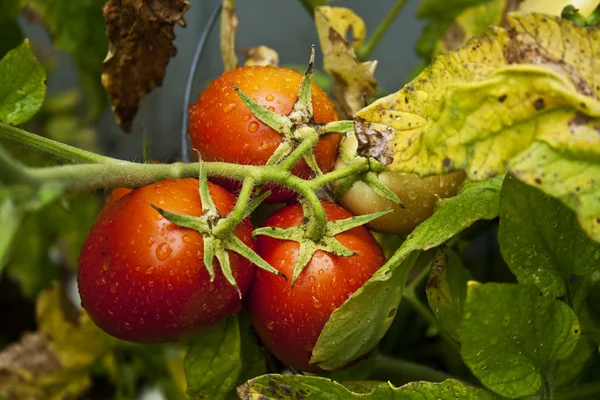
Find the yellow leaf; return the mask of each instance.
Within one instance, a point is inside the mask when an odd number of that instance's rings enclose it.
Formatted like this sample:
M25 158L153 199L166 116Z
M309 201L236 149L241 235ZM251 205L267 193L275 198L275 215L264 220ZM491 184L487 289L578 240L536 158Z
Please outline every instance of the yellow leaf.
M598 0L524 0L519 6L519 11L526 12L541 12L557 16L560 16L564 7L568 5L573 5L583 17L588 17L600 3Z
M279 66L279 55L275 50L263 45L249 48L243 51L247 58L245 64L245 65L250 66L257 65L264 66L268 65L275 66Z
M582 28L566 20L546 15L517 13L508 15L508 29L491 28L482 35L471 39L460 49L438 57L420 75L398 92L375 102L357 113L355 121L360 155L376 157L392 170L429 175L464 169L470 179L483 179L505 173L508 168L527 183L548 182L538 186L548 194L559 198L577 213L582 227L596 240L600 242L600 199L597 182L600 169L600 85L597 81L600 70L600 38L598 28ZM569 182L558 181L554 185L533 169L534 164L559 176L569 177ZM551 156L567 170L558 171L543 158Z
M363 42L366 34L365 25L361 18L345 7L315 7L315 21L324 58L324 70L333 77L334 85L332 94L335 106L340 118L347 118L363 107L366 100L366 98L375 96L377 83L374 76L377 61L360 62L357 58L355 52ZM345 38L349 29L352 33L353 43L348 43Z
M185 26L183 16L190 4L185 0L160 1L145 2L141 0L108 0L104 6L104 16L107 26L107 35L109 39L109 52L103 64L102 82L111 100L116 121L124 131L131 131L133 119L143 98L154 88L161 85L168 62L177 53L173 42L175 38L174 25Z

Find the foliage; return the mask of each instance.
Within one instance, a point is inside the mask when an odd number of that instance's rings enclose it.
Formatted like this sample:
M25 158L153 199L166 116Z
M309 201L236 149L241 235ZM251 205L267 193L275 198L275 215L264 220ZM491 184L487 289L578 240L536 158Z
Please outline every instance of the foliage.
M91 394L102 398L133 399L143 387L156 387L169 399L484 399L591 399L600 396L600 113L598 1L583 1L578 9L563 1L459 0L422 0L417 17L427 21L416 50L429 65L401 90L364 105L377 96L374 61L364 61L404 2L400 1L369 38L365 22L354 11L319 0L301 1L314 20L321 47L324 73L315 74L312 57L289 116L278 115L235 87L233 92L257 119L284 137L265 166L207 162L160 165L135 163L96 155L95 131L89 123L104 110L107 93L120 128L128 132L143 98L162 82L169 60L176 55L174 25L185 26L183 17L190 5L187 1L95 0L76 2L49 0L7 0L0 5L0 286L0 309L35 310L35 322L13 318L0 329L0 399L72 399ZM455 197L438 200L432 215L405 237L376 235L389 260L333 313L308 353L318 373L304 375L281 363L260 344L246 309L201 332L192 332L178 343L139 345L121 342L97 328L85 311L73 305L69 289L84 238L97 217L99 200L95 189L145 186L165 178L200 177L201 216L174 214L153 205L170 222L202 233L204 254L196 254L212 273L218 264L233 284L226 249L232 249L266 271L276 271L252 249L231 239L231 231L249 215L259 222L274 209L259 205L270 193L257 196L257 188L276 183L299 193L304 219L294 229L257 228L254 233L300 242L291 284L302 277L303 267L321 251L336 257L354 256L334 236L383 214L371 214L328 223L318 197L344 178L366 179L382 172L430 175L464 169L468 177ZM55 48L67 52L77 66L83 91L76 89L46 97L46 77L53 73L38 61L39 45L23 38L18 19L23 14L48 28ZM321 136L354 131L359 142L358 154L340 154L344 166L322 174L311 151ZM208 193L207 178L243 181L235 208L226 216L219 215ZM221 49L226 70L237 66L235 1L225 1L222 14ZM331 92L341 120L322 124L313 121L312 78ZM247 50L247 64L278 64L277 50L260 45ZM311 179L302 179L289 172L301 158L316 172ZM369 183L387 195L377 179Z

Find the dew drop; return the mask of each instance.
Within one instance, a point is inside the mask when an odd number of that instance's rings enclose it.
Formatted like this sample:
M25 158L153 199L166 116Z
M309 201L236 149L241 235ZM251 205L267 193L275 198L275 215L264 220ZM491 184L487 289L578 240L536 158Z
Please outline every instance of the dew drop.
M152 236L147 236L146 239L146 243L148 247L152 246L155 242L155 238Z
M259 127L259 124L255 121L253 121L249 123L248 127L248 131L252 133L257 131Z
M185 234L184 236L183 234L182 240L187 243L189 243L191 241L191 237L190 239L189 235Z
M314 276L310 276L309 278L309 282L312 284L314 284L316 280Z
M154 273L155 271L155 267L153 266L151 266L146 269L145 274L149 275Z
M267 325L267 327L269 330L273 330L274 328L274 321L270 321Z
M166 243L163 243L157 247L156 252L156 256L160 261L164 261L165 260L169 257L172 252L172 250L170 246Z
M110 267L110 262L108 258L105 258L103 261L103 265L102 267L104 271L108 271Z
M125 329L130 330L134 329L133 328L129 323L126 322L124 323Z
M337 280L335 276L334 276L331 281L331 286L332 288L336 288L337 286Z
M417 193L413 191L409 191L408 195L409 199L414 200L418 197Z
M172 284L169 283L167 287L168 289L169 290L173 290L173 288Z
M321 268L318 272L318 275L321 276L324 274L324 270L322 269Z
M269 94L265 97L266 101L272 101L274 100L274 96L271 94Z
M111 293L115 294L117 291L118 283L115 282L110 285L110 289Z
M236 106L236 104L234 103L230 103L223 107L223 111L226 113L228 113L232 111Z
M317 298L314 296L312 296L312 301L313 307L318 309L322 307L323 305L321 301Z

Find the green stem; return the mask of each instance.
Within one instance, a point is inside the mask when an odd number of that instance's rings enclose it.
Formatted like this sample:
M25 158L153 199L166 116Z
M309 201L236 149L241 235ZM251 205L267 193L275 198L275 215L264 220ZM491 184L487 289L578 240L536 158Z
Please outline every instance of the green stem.
M29 175L24 172L27 167L14 158L4 147L0 146L0 183L8 184L17 183L27 183L31 181Z
M433 312L422 302L417 294L416 290L420 287L423 282L429 275L429 267L425 267L413 281L408 285L406 287L403 293L403 299L405 299L421 317L431 325L435 326L437 329L441 338L452 348L458 353L460 353L460 346L457 341L442 328L439 324L439 322Z
M301 2L304 7L312 18L314 19L314 8L319 4L317 3L316 5L314 0L301 0Z
M255 180L251 177L247 177L244 182L234 208L225 219L224 219L215 227L214 232L215 236L219 236L221 234L226 234L230 232L243 220L243 216L253 191Z
M441 382L447 379L456 379L456 378L441 371L416 363L395 358L380 354L378 354L375 361L375 365L369 377L371 379L382 381L389 381L398 386L411 382L418 381Z
M121 161L94 153L76 148L20 129L0 122L0 141L11 143L24 147L49 156L61 162L74 163L102 164L121 163Z
M309 183L314 190L334 181L347 177L351 175L358 175L369 171L369 164L367 159L363 158L357 158L354 162L344 167L314 178Z
M385 33L405 4L406 4L407 0L398 0L390 11L385 18L377 28L376 30L369 38L357 51L357 56L359 60L364 61L368 58L379 42Z
M283 169L291 170L294 165L316 144L318 140L318 136L313 132L314 134L307 137L290 153L288 157L283 160L280 165Z

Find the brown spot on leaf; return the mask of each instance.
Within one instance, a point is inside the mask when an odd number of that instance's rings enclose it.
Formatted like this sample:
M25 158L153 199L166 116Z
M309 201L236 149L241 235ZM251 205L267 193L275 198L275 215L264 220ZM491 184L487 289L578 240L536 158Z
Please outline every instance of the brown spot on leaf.
M533 104L536 110L539 111L545 108L545 103L543 98L539 98L535 100Z
M498 99L498 101L502 103L507 99L507 95L505 94L501 96Z
M445 157L442 162L444 168L448 168L449 167L451 163L451 159L447 157Z
M442 246L437 250L431 265L430 272L426 286L428 288L436 288L436 289L440 287L440 282L441 276L446 265L448 260L448 257Z
M190 4L184 0L108 0L104 6L103 12L107 25L107 35L109 39L109 52L103 65L102 82L111 100L116 121L124 131L131 131L133 119L137 112L139 104L152 89L161 85L168 62L177 52L172 42L175 38L174 25L186 26L183 17Z
M392 163L393 159L393 154L392 143L393 135L391 129L387 129L385 125L380 125L377 129L370 123L359 117L355 117L355 133L358 143L358 154L365 157L373 157L383 164L388 165Z
M446 51L452 51L458 48L464 44L466 39L464 29L455 21L449 29L447 30L442 39L442 42Z

